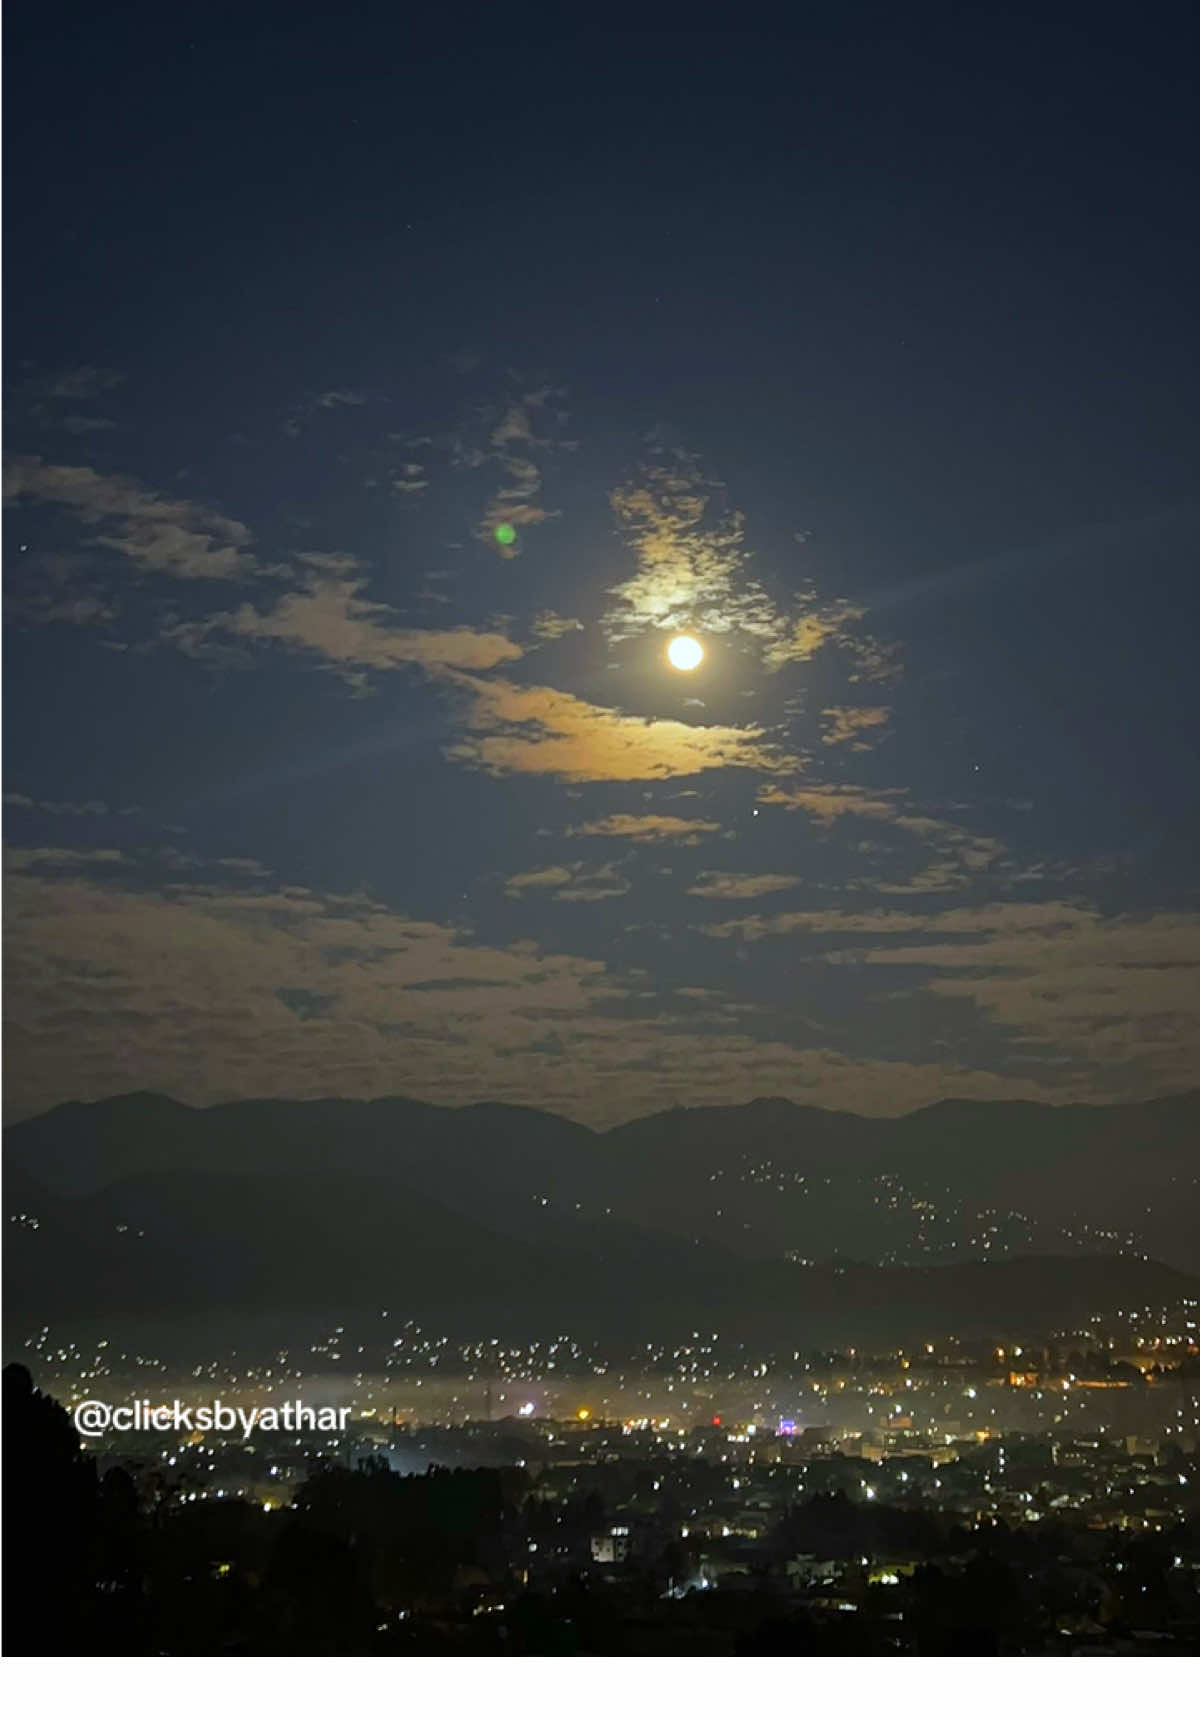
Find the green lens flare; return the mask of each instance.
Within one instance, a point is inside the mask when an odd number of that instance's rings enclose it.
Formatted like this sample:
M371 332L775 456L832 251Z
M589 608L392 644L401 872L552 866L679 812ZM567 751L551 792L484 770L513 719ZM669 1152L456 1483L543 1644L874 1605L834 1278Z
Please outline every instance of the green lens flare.
M505 547L511 546L515 542L517 534L515 528L510 524L504 523L497 526L494 533L497 543Z

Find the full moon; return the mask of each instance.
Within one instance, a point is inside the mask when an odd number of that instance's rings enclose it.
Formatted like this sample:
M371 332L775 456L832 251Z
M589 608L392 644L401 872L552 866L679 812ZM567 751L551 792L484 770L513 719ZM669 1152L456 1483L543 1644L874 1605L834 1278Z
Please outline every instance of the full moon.
M667 649L668 659L674 668L681 671L690 672L699 666L703 659L704 653L702 646L693 636L681 635L672 639Z

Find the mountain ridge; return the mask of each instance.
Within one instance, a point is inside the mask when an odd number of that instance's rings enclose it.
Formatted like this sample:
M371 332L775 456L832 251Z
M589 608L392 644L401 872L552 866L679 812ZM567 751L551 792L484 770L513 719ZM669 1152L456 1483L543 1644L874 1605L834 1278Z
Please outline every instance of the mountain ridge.
M1200 1269L1200 1090L1134 1104L1049 1106L955 1099L890 1118L872 1118L772 1098L735 1106L677 1106L602 1132L536 1108L486 1102L450 1108L407 1098L231 1101L203 1108L144 1091L89 1103L71 1102L4 1130L5 1172L26 1172L54 1196L87 1195L130 1176L168 1171L290 1176L311 1173L375 1176L485 1223L501 1209L509 1232L532 1243L567 1215L627 1224L682 1241L715 1243L747 1259L843 1255L915 1263L982 1253L1104 1251L1157 1257L1184 1269Z
M144 1088L95 1100L69 1100L4 1125L3 1133L6 1139L52 1119L139 1106L195 1116L235 1110L266 1109L313 1112L339 1107L361 1112L402 1107L414 1113L453 1115L487 1114L545 1118L576 1132L604 1140L653 1122L678 1117L724 1117L745 1114L785 1113L883 1127L936 1117L1031 1114L1058 1117L1114 1116L1192 1109L1200 1122L1200 1085L1180 1092L1140 1100L1043 1102L1025 1099L944 1099L886 1116L805 1103L780 1095L763 1095L731 1105L674 1105L600 1129L539 1106L480 1099L461 1105L443 1105L397 1093L367 1098L324 1097L304 1099L260 1097L219 1100L209 1105L195 1105L167 1094Z

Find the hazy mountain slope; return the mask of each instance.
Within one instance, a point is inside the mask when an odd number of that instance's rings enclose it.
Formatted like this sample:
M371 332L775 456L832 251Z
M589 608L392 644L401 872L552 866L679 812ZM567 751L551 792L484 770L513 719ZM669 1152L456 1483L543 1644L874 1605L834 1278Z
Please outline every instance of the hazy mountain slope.
M8 1224L5 1309L8 1332L19 1336L46 1324L124 1332L150 1316L167 1322L207 1318L224 1352L255 1319L307 1315L334 1320L354 1314L432 1321L439 1330L523 1340L569 1332L606 1345L681 1338L700 1327L749 1344L802 1347L918 1339L953 1329L963 1337L1072 1326L1128 1305L1159 1305L1183 1293L1200 1294L1200 1284L1151 1261L1128 1259L1031 1259L920 1270L856 1266L805 1268L778 1261L746 1261L717 1246L691 1244L612 1223L550 1213L542 1235L505 1233L503 1210L490 1227L386 1179L339 1173L202 1172L134 1175L93 1194L63 1199L15 1177L18 1210L38 1207L38 1228Z
M5 1131L7 1175L34 1175L48 1198L99 1191L118 1180L203 1172L235 1179L325 1177L335 1206L337 1178L372 1179L379 1191L363 1217L364 1235L376 1235L375 1214L387 1211L404 1232L396 1203L421 1198L529 1249L625 1251L617 1274L642 1271L649 1251L687 1276L679 1250L700 1242L748 1261L793 1258L818 1262L840 1255L881 1265L955 1263L963 1259L1110 1252L1159 1257L1186 1269L1200 1267L1200 1093L1138 1105L1052 1107L1027 1104L945 1103L896 1119L871 1119L773 1100L726 1108L674 1109L602 1134L537 1110L495 1104L448 1109L405 1100L232 1103L198 1110L152 1094L134 1094L92 1105L69 1104Z

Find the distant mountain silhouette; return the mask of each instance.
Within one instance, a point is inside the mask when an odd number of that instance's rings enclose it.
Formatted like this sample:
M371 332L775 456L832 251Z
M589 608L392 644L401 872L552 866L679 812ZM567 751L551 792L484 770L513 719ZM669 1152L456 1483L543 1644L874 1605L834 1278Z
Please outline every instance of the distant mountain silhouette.
M68 1104L5 1130L5 1165L25 1169L56 1194L89 1192L126 1175L176 1169L268 1173L334 1171L387 1178L489 1219L497 1199L603 1212L691 1238L703 1236L752 1255L773 1255L803 1242L806 1210L793 1196L803 1175L811 1203L813 1178L898 1176L911 1186L1030 1215L1042 1223L1084 1219L1094 1227L1125 1226L1153 1206L1149 1251L1189 1268L1200 1268L1200 1092L1138 1104L1105 1106L946 1102L894 1119L869 1118L767 1099L736 1107L672 1109L602 1133L535 1109L489 1103L451 1110L406 1099L236 1102L199 1110L151 1093L137 1093L94 1104ZM862 1251L852 1225L840 1234L836 1211L820 1214L826 1251ZM776 1180L769 1201L758 1196L771 1180L762 1165L770 1164Z
M450 1109L406 1099L286 1101L250 1100L197 1109L157 1094L138 1092L93 1104L69 1103L4 1130L6 1163L25 1167L53 1192L88 1192L126 1174L175 1169L231 1170L236 1172L335 1171L436 1179L460 1171L510 1181L555 1164L565 1152L593 1149L597 1138L588 1128L534 1109L486 1104Z
M1126 1225L1150 1203L1175 1265L1193 1263L1200 1095L1110 1107L946 1103L896 1119L870 1119L772 1100L728 1108L671 1110L602 1134L537 1110L493 1104L448 1109L407 1100L232 1103L199 1110L151 1093L137 1093L96 1104L68 1104L5 1131L5 1204L9 1253L5 1280L10 1321L119 1317L190 1318L393 1306L469 1329L576 1329L625 1338L706 1324L725 1333L784 1342L904 1337L943 1327L950 1311L963 1334L1011 1328L1018 1321L1067 1325L1102 1307L1163 1301L1186 1281L1153 1259L1087 1257L1118 1245L1080 1218ZM915 1196L978 1229L974 1208L1032 1238L1009 1249L1041 1256L901 1269L833 1262L832 1254L883 1259L893 1230L927 1222L907 1215ZM1076 1257L1063 1257L1062 1235L1082 1236ZM785 1262L785 1249L816 1264Z
M505 1176L555 1168L569 1151L595 1170L645 1157L677 1169L724 1165L732 1145L781 1152L798 1169L861 1168L975 1169L997 1177L1045 1170L1050 1163L1075 1169L1088 1160L1155 1174L1165 1168L1200 1170L1200 1095L1197 1091L1135 1104L1051 1106L1024 1102L945 1101L896 1118L873 1118L770 1098L728 1107L677 1107L601 1132L534 1108L490 1103L448 1108L399 1097L370 1100L246 1100L199 1109L155 1093L137 1092L94 1103L67 1103L5 1129L6 1161L25 1166L55 1192L85 1191L129 1172L166 1168L353 1169L370 1173L396 1172L445 1152L487 1166L491 1154L502 1151Z

